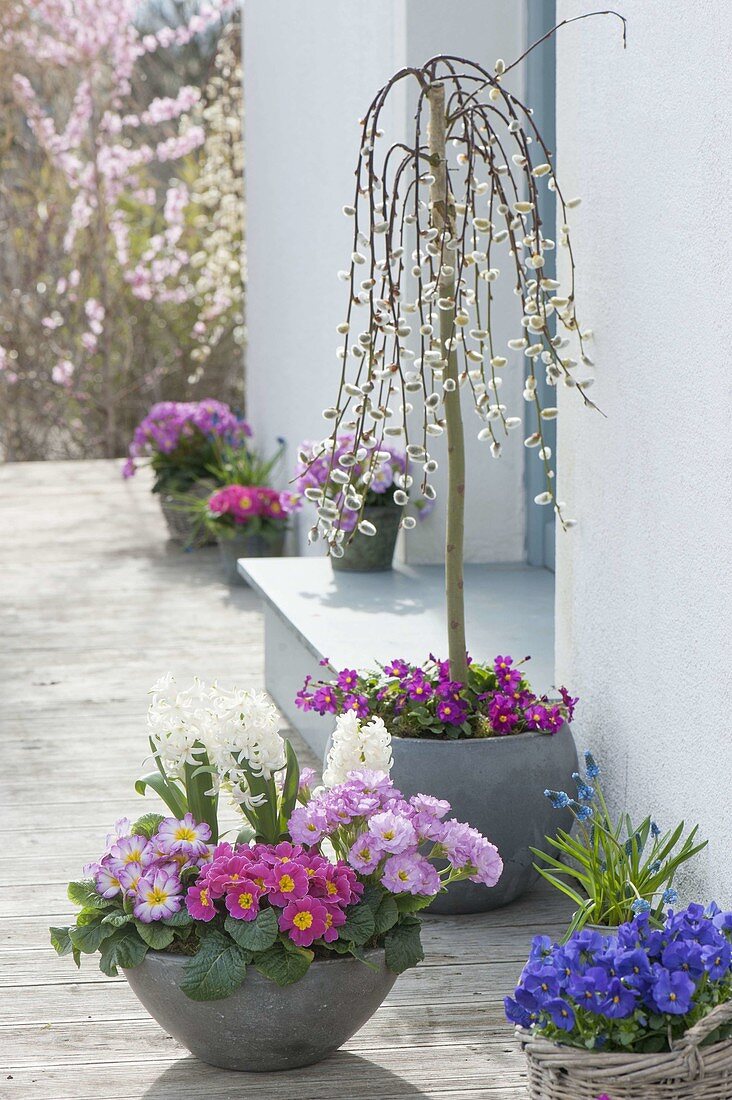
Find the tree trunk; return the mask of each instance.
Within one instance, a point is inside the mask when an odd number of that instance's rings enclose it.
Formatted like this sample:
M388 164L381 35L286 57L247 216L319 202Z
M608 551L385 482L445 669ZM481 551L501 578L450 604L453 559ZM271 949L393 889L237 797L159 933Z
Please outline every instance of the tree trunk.
M456 277L454 267L454 255L443 248L438 297L451 300L451 309L439 309L439 335L442 355L447 364L442 375L445 381L452 380L454 388L447 387L444 397L448 458L448 491L445 548L445 584L449 662L451 679L462 682L467 682L467 662L465 628L463 566L464 542L465 468L464 434L461 410L457 350L454 344ZM445 87L440 82L431 84L427 96L429 107L429 148L431 168L435 181L431 188L431 224L441 232L438 242L453 234L455 222L454 202L449 190L446 157ZM453 268L453 274L444 274L445 265Z

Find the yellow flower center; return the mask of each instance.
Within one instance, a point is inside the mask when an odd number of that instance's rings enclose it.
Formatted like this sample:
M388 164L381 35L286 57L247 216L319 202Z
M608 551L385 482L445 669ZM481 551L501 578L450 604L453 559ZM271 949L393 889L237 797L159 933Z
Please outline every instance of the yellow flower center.
M280 892L285 893L292 892L295 887L295 883L293 879L290 875L285 874L280 878L279 882Z
M164 903L167 899L167 895L165 891L159 888L154 888L146 894L148 903L151 905L159 905Z
M673 992L669 994L669 998L672 1002L677 1000L677 995Z
M179 826L174 835L176 840L180 840L192 842L196 839L195 832L193 829L187 826Z
M247 509L251 504L251 497L244 495L240 499L240 507Z
M249 892L239 894L238 901L240 908L245 909L251 908L254 902L253 895Z
M301 930L306 930L313 924L313 917L311 912L305 910L297 913L293 919L293 922L296 927Z
M208 889L202 887L199 900L202 906L207 907L211 904L209 897Z
M383 833L383 839L390 840L395 838L395 834L394 830L388 830Z
M326 888L328 894L333 895L337 893L337 886L332 882L328 882Z
M403 869L398 872L397 877L402 881L407 881L409 876L406 870Z
M141 849L139 848L133 850L126 854L123 861L127 864L141 861L142 853Z

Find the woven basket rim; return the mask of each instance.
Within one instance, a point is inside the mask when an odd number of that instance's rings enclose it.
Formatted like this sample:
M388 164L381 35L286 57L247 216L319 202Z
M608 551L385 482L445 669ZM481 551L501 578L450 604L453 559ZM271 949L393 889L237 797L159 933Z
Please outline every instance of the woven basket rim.
M657 1066L660 1058L665 1056L670 1060L676 1060L681 1052L676 1050L646 1053L617 1051L609 1052L602 1052L555 1042L535 1034L529 1030L517 1027L516 1034L524 1051L541 1063L543 1055L550 1055L554 1066L558 1064L557 1054L561 1053L566 1058L568 1070L572 1068L572 1064L581 1062L585 1070L589 1070L591 1062L596 1062L598 1069L622 1068L632 1065L634 1069L640 1070L645 1067ZM732 1066L732 1037L711 1045L698 1047L698 1053L703 1058L728 1052Z

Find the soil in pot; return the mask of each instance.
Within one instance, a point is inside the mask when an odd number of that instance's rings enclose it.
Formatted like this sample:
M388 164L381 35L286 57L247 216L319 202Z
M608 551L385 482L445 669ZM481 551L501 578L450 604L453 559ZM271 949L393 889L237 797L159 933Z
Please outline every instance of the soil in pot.
M256 1072L288 1070L318 1062L339 1048L373 1015L393 986L397 976L386 967L383 949L365 952L370 967L350 956L314 962L301 980L282 988L250 966L243 985L227 998L213 1001L192 1001L179 989L188 957L150 950L139 966L124 971L129 984L147 1011L168 1033L202 1061L225 1069Z
M376 529L376 534L372 536L365 535L357 531L351 540L345 547L343 557L330 557L335 572L367 572L386 571L391 569L398 532L403 510L400 506L390 503L364 507L363 518L371 522Z

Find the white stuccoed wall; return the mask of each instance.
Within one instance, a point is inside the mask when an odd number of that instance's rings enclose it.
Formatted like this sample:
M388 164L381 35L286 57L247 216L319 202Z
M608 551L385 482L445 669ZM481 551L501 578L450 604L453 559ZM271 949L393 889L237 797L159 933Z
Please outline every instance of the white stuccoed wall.
M582 410L570 392L561 393L559 461L562 494L580 525L557 543L557 673L582 698L576 729L580 745L597 750L615 808L625 805L637 819L652 811L661 825L698 821L711 844L683 885L685 895L732 904L732 701L730 697L730 522L731 518L729 296L732 275L729 245L731 146L729 131L731 16L728 0L673 4L663 0L626 0L620 7L628 19L628 49L623 53L617 24L600 18L562 29L558 39L558 170L584 200L574 217L581 314L594 329L597 384L591 393L608 418ZM583 13L586 3L560 0L558 19Z
M456 53L492 67L496 58L514 59L525 47L525 10L523 0L411 0L246 0L244 23L244 56L247 158L248 250L248 413L263 444L270 445L278 435L287 438L291 467L301 438L323 438L328 427L320 412L334 401L340 367L335 352L340 339L334 330L346 311L346 287L335 275L349 264L352 224L340 213L343 204L351 201L359 136L357 122L380 86L404 64L420 64L439 52ZM477 443L478 418L467 408L469 478L466 558L470 561L521 561L524 557L523 448L518 434L510 440L500 461L491 460L487 445ZM444 508L441 501L430 518L408 535L406 554L411 562L441 562ZM504 289L507 318L499 323L499 344L517 333L516 301L508 284ZM387 132L402 132L411 108L406 95L396 99ZM520 378L506 373L504 389L508 404L522 411ZM300 551L310 519L309 511L300 523Z

